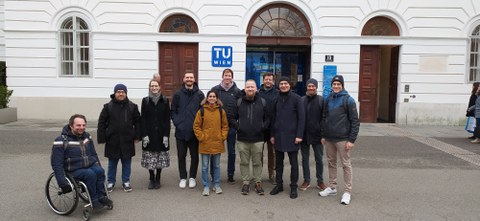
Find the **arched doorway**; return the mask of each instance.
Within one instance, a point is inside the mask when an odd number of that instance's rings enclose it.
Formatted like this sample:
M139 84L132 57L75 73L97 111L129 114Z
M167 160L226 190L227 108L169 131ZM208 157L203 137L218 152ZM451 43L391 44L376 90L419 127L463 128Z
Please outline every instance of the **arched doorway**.
M269 72L273 73L278 80L280 76L286 76L290 78L293 85L292 89L301 95L305 94L305 82L309 78L310 68L310 58L311 28L305 16L297 9L289 5L283 4L271 4L262 8L255 13L249 23L247 30L248 37L247 42L246 67L246 79L254 79L259 87L262 84L263 74Z
M184 73L189 72L194 73L196 81L198 82L198 43L165 42L159 42L159 73L161 77L161 84L162 92L171 100L174 93L183 83L183 79ZM174 14L165 19L160 28L159 32L198 33L198 27L194 20L188 16L181 14Z
M398 63L400 46L396 45L361 45L360 55L359 84L360 122L384 122L395 123L398 81ZM399 36L399 30L397 26L393 21L386 17L379 16L371 19L366 23L362 30L362 36Z

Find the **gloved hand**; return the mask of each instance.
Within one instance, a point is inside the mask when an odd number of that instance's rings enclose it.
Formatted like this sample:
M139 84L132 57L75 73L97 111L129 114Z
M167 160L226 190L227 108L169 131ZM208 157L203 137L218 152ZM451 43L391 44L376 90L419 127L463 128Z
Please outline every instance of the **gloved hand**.
M143 137L142 142L143 149L144 148L146 148L150 141L149 142L149 138L150 137L147 136Z
M168 149L168 143L169 145L168 138L169 137L164 136L163 139L163 143L166 149L167 147Z
M72 191L72 187L69 185L65 185L67 186L62 186L61 189L62 189L62 193L64 194L68 193Z

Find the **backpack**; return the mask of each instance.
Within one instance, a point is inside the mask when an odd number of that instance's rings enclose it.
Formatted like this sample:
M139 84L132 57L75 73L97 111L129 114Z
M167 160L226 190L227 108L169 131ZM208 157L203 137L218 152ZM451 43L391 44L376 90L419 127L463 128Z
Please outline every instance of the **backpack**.
M345 111L347 115L348 117L349 115L348 104L348 100L350 97L350 95L348 94L344 96L343 101L343 106ZM330 99L327 98L325 102L324 115L325 116L328 112L328 104ZM332 96L331 94L329 97Z
M223 107L221 106L219 107L220 117L220 127L222 126L223 122ZM200 110L201 117L202 119L201 128L203 128L204 114L204 107L202 106L201 105L199 110Z

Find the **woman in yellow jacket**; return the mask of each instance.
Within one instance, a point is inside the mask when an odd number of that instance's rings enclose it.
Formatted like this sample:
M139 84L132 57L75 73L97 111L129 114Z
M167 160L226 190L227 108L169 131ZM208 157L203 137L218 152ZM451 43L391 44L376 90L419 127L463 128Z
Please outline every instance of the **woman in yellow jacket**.
M194 132L199 142L199 152L201 156L202 164L202 179L204 187L202 194L204 196L208 196L210 191L210 183L208 169L211 160L212 161L213 181L214 186L212 190L221 195L222 191L219 184L220 180L220 159L221 153L225 152L224 146L224 142L227 138L229 128L226 114L222 107L222 103L218 98L218 94L214 91L209 91L206 98L201 103L202 106L196 115L193 127Z

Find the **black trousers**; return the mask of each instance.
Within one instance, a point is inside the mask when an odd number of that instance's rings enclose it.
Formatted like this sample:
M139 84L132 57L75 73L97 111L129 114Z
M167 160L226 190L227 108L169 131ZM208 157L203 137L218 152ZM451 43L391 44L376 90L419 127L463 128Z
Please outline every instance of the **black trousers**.
M188 150L190 151L191 159L191 161L189 173L189 178L196 178L197 174L199 160L198 145L198 140L195 138L193 138L187 141L183 139L176 139L177 148L178 164L180 179L187 179L186 163L187 151Z
M289 160L291 167L290 179L291 181L290 187L293 188L297 188L298 186L297 181L298 183L299 175L298 155L298 151L288 152L283 152L275 150L276 165L275 169L276 173L276 179L277 185L283 185L283 181L284 161L284 157L285 153L287 153L289 158Z

